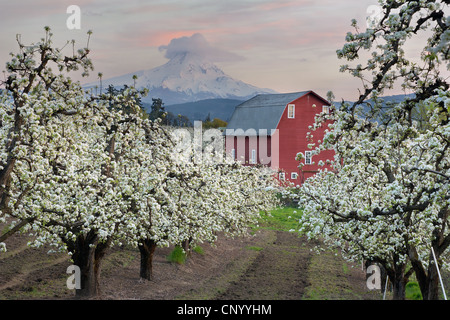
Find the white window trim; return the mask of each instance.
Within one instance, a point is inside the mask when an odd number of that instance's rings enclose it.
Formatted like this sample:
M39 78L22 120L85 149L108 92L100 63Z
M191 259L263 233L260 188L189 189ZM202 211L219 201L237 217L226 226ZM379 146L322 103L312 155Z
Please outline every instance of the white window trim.
M322 108L322 112L326 113L324 114L329 114L330 112L330 106L326 105L323 105Z
M312 164L312 151L305 151L305 164L308 165ZM309 154L309 160L307 155L307 154Z
M285 173L284 172L280 172L279 175L279 179L281 180L285 180Z
M291 172L291 180L296 180L298 177L298 173L296 172Z
M288 104L288 110L287 117L290 119L294 119L295 117L295 104ZM290 116L290 109L292 106L292 116Z

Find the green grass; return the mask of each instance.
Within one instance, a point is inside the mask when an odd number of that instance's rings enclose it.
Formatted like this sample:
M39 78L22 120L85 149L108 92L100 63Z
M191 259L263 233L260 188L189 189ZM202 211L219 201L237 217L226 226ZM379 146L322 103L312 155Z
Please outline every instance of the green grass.
M246 248L250 249L248 250L260 251L264 249L263 247L254 246L250 246Z
M349 274L349 269L348 265L344 262L342 263L343 267L343 272L345 275Z
M262 220L260 224L260 227L274 230L289 231L293 230L298 231L299 227L299 219L301 216L302 210L294 207L279 207L281 208L274 209L269 212L262 212L261 214Z
M204 253L204 249L200 246L199 245L195 246L192 250L194 252L198 254L203 255Z
M420 288L417 282L415 281L411 281L407 283L405 291L405 298L408 300L422 300L423 298L421 293Z
M186 260L186 254L184 250L179 246L175 246L175 247L167 257L168 261L175 263L182 264L184 264Z

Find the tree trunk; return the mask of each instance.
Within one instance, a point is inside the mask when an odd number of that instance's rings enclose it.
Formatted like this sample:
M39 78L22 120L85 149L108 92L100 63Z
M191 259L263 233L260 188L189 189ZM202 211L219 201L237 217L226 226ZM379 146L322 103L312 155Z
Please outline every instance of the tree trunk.
M139 247L140 255L140 276L141 280L151 280L153 276L152 271L152 267L153 255L156 248L156 244L154 240L148 239L144 239L146 240L142 240L138 247Z
M423 291L421 286L421 288L423 300L439 300L439 281L436 266L434 262L429 264L427 275L424 288Z
M10 198L9 192L11 181L11 174L15 164L16 160L15 158L8 160L7 163L1 171L0 169L0 211L1 213L5 213L9 210L8 205ZM0 163L1 166L4 163Z
M432 250L429 255L427 273L422 268L421 283L419 280L419 284L422 294L423 300L439 300L439 287L440 287L438 270L441 259L441 255L450 244L450 235L445 237L446 224L448 221L450 214L450 210L447 206L440 210L438 217L442 220L442 224L437 226L433 231L433 241L431 242ZM434 254L437 261L437 266L434 259L434 258ZM420 267L422 265L416 264Z
M97 297L101 295L100 286L100 282L101 264L104 257L110 244L110 241L104 242L99 242L98 236L95 231L91 231L86 235L82 235L78 237L74 244L74 251L73 258L74 264L80 268L81 276L81 288L76 290L76 296L79 298L89 298L97 296Z
M185 252L188 257L190 254L190 245L192 241L192 237L190 237L190 238L183 241L181 246Z
M419 259L417 254L415 250L411 250L412 254L410 254L411 264L415 272L416 277L422 294L423 300L439 300L439 282L438 275L435 263L431 253L429 259L428 268L426 271ZM439 256L435 257L440 261L439 260ZM437 251L435 248L435 252Z
M393 261L394 267L390 266L384 261L377 259L371 261L367 260L365 263L366 268L374 263L380 267L381 293L384 294L386 279L388 277L391 283L393 295L393 300L405 300L405 295L406 285L408 281L410 274L405 272L406 270L406 265L398 262L398 258L394 257Z
M396 264L394 268L385 269L388 275L392 285L393 295L393 300L405 300L406 296L405 295L406 285L408 281L408 278L405 274L406 265L402 264Z
M393 289L393 300L405 300L405 295L406 283L403 278L400 279L396 278L393 280L391 280Z

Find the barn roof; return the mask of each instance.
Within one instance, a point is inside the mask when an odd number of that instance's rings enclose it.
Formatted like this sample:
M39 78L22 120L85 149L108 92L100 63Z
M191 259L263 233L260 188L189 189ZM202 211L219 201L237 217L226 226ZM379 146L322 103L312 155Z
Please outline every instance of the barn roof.
M280 94L260 94L242 103L236 107L229 122L228 121L227 129L241 129L245 131L249 129L254 129L258 134L260 129L267 129L267 133L269 136L272 130L276 129L280 120L286 105L308 93L313 91L308 91ZM233 135L239 135L236 131ZM251 135L248 131L245 135Z

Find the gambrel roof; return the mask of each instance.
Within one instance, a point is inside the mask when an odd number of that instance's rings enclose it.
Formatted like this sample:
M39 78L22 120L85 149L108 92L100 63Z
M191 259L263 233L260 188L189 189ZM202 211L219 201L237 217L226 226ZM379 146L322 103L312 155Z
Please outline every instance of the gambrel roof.
M309 93L312 93L323 100L323 99L312 91L308 90L299 92L278 94L260 94L242 103L236 107L227 126L227 130L230 129L236 130L241 128L244 132L249 129L254 129L258 133L260 129L266 129L269 136L272 130L276 129L286 106L295 100ZM240 134L231 134L235 136Z

